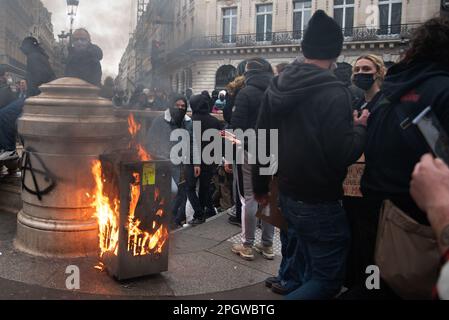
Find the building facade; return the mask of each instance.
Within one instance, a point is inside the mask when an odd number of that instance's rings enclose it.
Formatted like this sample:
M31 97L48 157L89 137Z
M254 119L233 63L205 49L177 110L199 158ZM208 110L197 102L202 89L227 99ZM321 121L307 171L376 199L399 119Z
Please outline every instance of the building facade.
M344 49L338 61L352 64L357 57L365 53L373 53L382 57L387 62L397 62L408 45L411 34L415 28L430 18L440 15L441 0L150 0L145 14L138 23L135 35L135 48L139 48L139 40L145 50L136 51L136 56L143 55L138 61L147 61L136 66L140 71L135 80L149 86L164 86L176 92L184 92L188 88L192 88L195 93L216 88L222 88L234 77L238 63L245 59L255 56L260 56L269 60L273 65L283 62L290 62L301 55L301 40L310 18L316 10L321 9L334 18L342 27L345 38Z
M26 62L26 58L19 48L23 39L28 36L32 36L36 37L49 56L52 65L57 68L58 62L54 54L55 41L53 31L53 26L51 20L51 15L40 0L2 0L0 3L0 65L5 66L7 70L17 80L25 77Z

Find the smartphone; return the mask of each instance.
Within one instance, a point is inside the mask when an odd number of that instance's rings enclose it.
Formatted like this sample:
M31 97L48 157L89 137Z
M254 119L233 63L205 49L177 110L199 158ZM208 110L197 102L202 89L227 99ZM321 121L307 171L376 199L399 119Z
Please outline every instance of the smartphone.
M424 137L428 145L429 145L435 156L441 159L449 166L449 137L447 133L441 124L430 106L429 106L413 120L413 124L416 125Z

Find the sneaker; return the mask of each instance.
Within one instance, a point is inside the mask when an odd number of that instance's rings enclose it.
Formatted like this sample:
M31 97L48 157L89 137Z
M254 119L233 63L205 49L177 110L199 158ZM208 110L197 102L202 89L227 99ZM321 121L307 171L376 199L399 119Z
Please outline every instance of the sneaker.
M218 213L217 209L215 207L212 209L206 210L205 215L206 219L209 218L210 218L217 215Z
M273 284L281 282L280 281L278 277L270 277L265 280L265 286L268 288L272 288Z
M192 226L197 226L202 224L206 222L205 221L204 219L195 218L188 223L188 224Z
M233 216L229 217L228 222L233 225L235 225L241 227L241 220L236 217L231 217Z
M259 253L262 254L265 259L269 260L273 260L275 256L273 251L273 247L271 246L264 246L261 244L257 244L254 246L254 250Z
M254 255L253 250L251 247L243 245L244 244L234 244L231 250L236 254L237 254L245 260L251 261L255 259Z
M296 289L291 289L283 286L280 282L276 283L273 283L271 289L272 292L281 295L286 295L290 293Z
M235 206L227 210L227 214L231 217L236 217L236 210Z
M18 160L20 158L17 152L15 151L1 151L0 154L0 161L2 162Z

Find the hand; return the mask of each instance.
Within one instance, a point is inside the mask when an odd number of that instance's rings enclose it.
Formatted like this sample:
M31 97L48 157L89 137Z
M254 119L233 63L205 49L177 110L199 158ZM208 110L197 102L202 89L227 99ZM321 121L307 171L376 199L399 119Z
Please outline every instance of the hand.
M366 127L367 126L367 122L370 115L369 111L366 109L365 108L362 112L362 113L359 117L358 112L359 111L354 111L353 115L354 121L354 125L356 126L361 125Z
M258 202L260 206L265 207L269 204L270 196L269 194L261 194L259 195L255 195L255 198L257 202Z
M232 164L228 163L225 163L224 165L224 169L226 173L231 174L233 173L233 169Z
M423 156L420 162L416 166L412 176L410 192L418 205L422 210L428 213L436 208L449 208L449 169L441 159L434 159L432 155L428 154Z
M199 166L194 166L194 174L195 178L198 178L200 176L201 172L201 167Z

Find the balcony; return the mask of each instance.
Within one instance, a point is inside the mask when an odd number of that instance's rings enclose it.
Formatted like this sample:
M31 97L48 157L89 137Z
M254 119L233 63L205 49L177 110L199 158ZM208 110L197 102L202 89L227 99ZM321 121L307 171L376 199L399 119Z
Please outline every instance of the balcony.
M265 46L292 45L300 45L304 32L302 31L289 31L285 32L276 32L261 34L240 34L223 36L223 35L192 38L189 49L207 49L230 48L246 47ZM421 24L405 24L403 25L398 25L382 26L378 28L356 27L342 30L346 43L357 42L384 41L404 41L410 39L414 30Z

